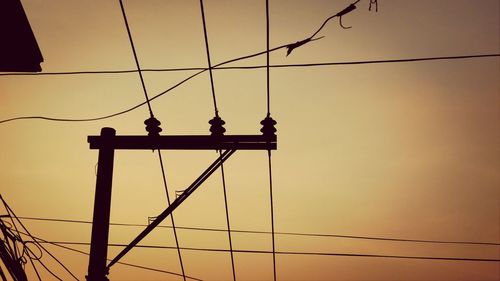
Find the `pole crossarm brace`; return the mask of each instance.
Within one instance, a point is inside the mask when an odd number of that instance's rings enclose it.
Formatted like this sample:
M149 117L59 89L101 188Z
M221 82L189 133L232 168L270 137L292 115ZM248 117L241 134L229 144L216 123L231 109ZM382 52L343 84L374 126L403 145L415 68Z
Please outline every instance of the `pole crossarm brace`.
M88 136L88 141L90 144L90 149L110 148L114 149L137 150L157 149L180 150L223 150L227 149L248 150L277 150L276 135L267 136L263 135L225 135L221 136L201 135L170 135L168 136Z
M128 245L111 261L107 267L108 272L111 266L117 262L128 252L140 242L144 238L157 226L165 219L186 199L215 171L237 150L226 150L187 188L186 188L184 192L165 209L161 214L157 216L155 220L150 224Z

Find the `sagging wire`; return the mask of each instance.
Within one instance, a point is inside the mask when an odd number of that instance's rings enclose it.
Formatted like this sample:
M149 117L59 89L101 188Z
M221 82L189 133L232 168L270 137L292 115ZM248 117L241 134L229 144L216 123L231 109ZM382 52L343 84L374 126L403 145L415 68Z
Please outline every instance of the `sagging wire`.
M87 118L59 118L43 116L26 116L16 117L0 120L0 124L20 120L38 119L47 121L62 122L89 122L102 120L111 118L125 114L130 112L170 92L195 77L209 70L209 68L205 68L189 76L167 89L157 94L146 101L121 111L103 116ZM295 49L309 42L321 39L324 37L315 38L311 38L318 33L329 20L336 16L334 15L326 20L317 32L310 37L301 41L281 45L268 50L239 57L222 62L212 66L212 69L218 68L224 65L235 62L252 58L265 54L268 52L273 52L285 48L287 49L287 56ZM131 71L109 71L104 73L138 72L137 70ZM94 72L74 72L74 74L84 73L96 73ZM484 56L498 56L498 54L492 55L481 55ZM353 64L359 64L365 62L354 62ZM45 75L45 73L39 73L36 75ZM420 59L413 59L407 61L414 61ZM379 62L393 62L385 60ZM463 58L461 57L449 57L452 58ZM404 61L406 60L398 60L395 62ZM66 73L57 73L61 75ZM299 65L290 65L293 66L301 66ZM349 62L345 64L351 64L351 62ZM308 64L303 66L310 66ZM343 62L338 64L344 64ZM317 65L323 65L322 63ZM233 67L227 67L231 69ZM191 69L196 71L197 69ZM256 68L261 68L260 66Z

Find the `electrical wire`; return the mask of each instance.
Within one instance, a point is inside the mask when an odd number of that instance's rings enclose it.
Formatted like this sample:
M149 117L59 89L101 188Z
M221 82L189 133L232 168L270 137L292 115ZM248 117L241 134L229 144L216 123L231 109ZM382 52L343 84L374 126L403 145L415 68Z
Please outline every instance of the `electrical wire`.
M159 94L150 99L148 97L146 93L146 89L144 86L143 88L146 95L146 102L141 103L133 107L120 112L105 116L93 118L73 119L72 120L68 119L56 118L40 116L33 116L12 118L0 121L0 124L3 123L16 120L29 119L38 119L54 121L65 121L80 122L95 121L109 118L127 113L147 103L151 114L152 114L151 106L150 105L150 101L172 90L187 81L202 73L208 69L205 69L190 76L173 86ZM260 52L230 60L218 64L214 66L209 66L208 70L209 70L211 74L213 67L221 66L235 61L246 59L258 56L262 54L270 54L268 53L284 48L288 49L287 55L291 52L291 50L296 48L305 43L298 44L296 43L292 43L290 44L282 45L271 49L267 48L266 51ZM131 39L131 35L128 28L128 23L126 22L129 38ZM136 59L139 74L141 72L139 66L137 58ZM217 108L214 95L214 104L216 108L216 117L217 115ZM123 5L121 5L124 18L126 18L124 12ZM208 55L208 40L206 40L207 50ZM134 55L136 58L135 50L134 48ZM132 39L130 40L132 44L133 46ZM141 75L141 82L142 80L142 73ZM309 39L308 42L313 40ZM213 86L213 80L211 77L212 81ZM207 37L205 34L205 38Z
M266 53L266 88L267 114L269 117L270 113L270 51L269 53L270 45L270 25L269 4L269 0L266 0Z
M216 100L215 84L214 83L212 68L209 42L207 29L206 18L204 8L203 0L200 0L200 7L203 26L203 30L206 50L208 67L209 71L211 89L212 93L213 103L215 114L215 119L219 117L219 113ZM225 176L223 162L220 166L221 170L221 177L223 190L225 211L228 237L230 258L231 260L231 267L232 271L233 281L236 281L235 265L233 251L230 222L228 205ZM222 159L222 150L218 150L220 159Z
M179 245L178 237L175 224L173 212L170 216L172 225L172 228L174 235L180 265L183 278L184 281L186 281L186 277L184 267L183 261L180 248ZM168 188L166 177L161 151L162 150L158 149L158 153L162 175L163 182L166 194L168 206L169 205L170 207L171 203Z
M91 244L89 243L64 243L66 242L59 243L53 242L34 236L32 237L39 243L45 243L71 251L75 252L89 256L90 254L86 252L76 249L70 247L64 246L65 244L72 245L85 245L87 246ZM117 262L117 264L125 265L126 266L138 268L151 271L157 272L174 275L177 276L181 276L183 275L173 272L144 266L123 262ZM195 278L190 276L185 276L188 278L193 280L202 281L202 279ZM25 233L20 231L19 233L20 233L24 235L29 235ZM110 258L106 260L110 261ZM173 246L172 249L174 249Z
M62 279L52 271L40 260L36 261L41 264L39 265L43 265L41 266L54 277L59 280L62 281L64 280Z
M272 245L273 267L274 281L276 281L276 257L275 240L274 219L274 215L273 194L273 182L272 177L271 152L272 151L268 150L268 161L269 181L269 185L270 205L271 225Z
M42 280L36 267L33 261L33 259L29 258L29 260L32 266L37 277L39 281L43 281Z
M355 5L361 0L357 0L351 4L343 10L330 17L326 19L323 23L309 38L309 39L313 39L313 37L317 35L326 25L329 21L337 17L341 18L344 15L350 12L355 9Z
M500 57L500 54L483 54L473 55L451 56L427 57L416 58L394 59L356 61L334 62L305 63L303 64L284 64L270 65L271 68L290 68L331 66L348 65L376 64L397 63L444 60L456 60L477 58ZM107 119L122 115L130 112L146 104L146 102L142 102L132 107L115 113L98 117L82 118L59 118L43 116L24 116L16 117L0 120L0 124L20 120L27 120L34 119L59 122L89 122ZM265 51L241 57L223 62L213 66L212 69L251 69L266 68L266 65L248 66L220 67L223 65L242 60L258 56L266 53L266 51ZM162 92L149 99L150 102L161 96L171 91L197 76L208 70L207 68L194 68L201 70L189 76ZM65 72L57 72L59 73L17 74L8 73L4 74L0 74L0 76L5 75L72 75L71 73ZM188 69L158 69L149 71L176 71L193 70L193 68ZM284 48L290 44L286 44L273 48L269 52ZM109 71L94 71L93 74L109 73ZM136 72L135 70L129 72Z
M49 251L40 244L36 243L35 239L33 237L29 231L24 225L21 221L22 220L18 219L14 212L0 194L0 199L3 203L5 208L6 209L9 216L16 219L27 234L30 238L31 237L33 241L35 241L35 244L45 251L50 256L67 272L76 280L78 280L78 279L62 262ZM16 226L16 231L19 232L19 231ZM39 259L39 261L43 266L43 264Z
M270 100L270 51L269 53L270 45L270 21L269 0L265 0L266 6L266 95L267 115L266 119L271 119ZM276 267L276 259L275 238L274 215L273 195L272 174L271 155L271 151L269 148L268 153L268 161L269 183L270 206L271 226L272 248L273 272L273 280L276 281L277 280ZM287 56L291 52L292 48L288 48ZM260 130L265 134L266 134L264 130ZM265 126L265 123L260 122Z
M369 254L353 253L321 252L302 251L276 251L276 255L292 255L315 256L332 256L355 257L378 258L412 259L433 260L462 261L485 262L500 262L500 258L483 258L461 257L424 256L402 255ZM226 249L210 248L182 247L182 250L192 251L213 252L230 252ZM261 250L239 250L235 249L234 252L237 253L260 254L271 254L271 251ZM161 249L168 249L175 250L177 247L170 246L148 245L137 245L138 248ZM91 245L87 242L83 242L47 241L46 243L51 243L65 245ZM109 246L114 247L123 247L128 244L110 243Z
M451 244L474 245L500 246L500 242L489 242L467 241L457 241L435 240L415 239L411 239L391 237L382 237L347 235L338 234L316 233L290 232L275 232L275 234L280 235L302 236L309 237L339 238L351 239L370 240L380 241L397 242L427 243L436 244ZM89 224L93 223L90 221L49 218L29 217L19 217L19 219L55 222ZM187 227L176 226L177 229L197 231L225 232L228 230L216 228ZM261 234L272 234L268 231L244 230L232 229L231 231L234 233ZM110 223L110 225L115 226L140 227L146 227L147 225L143 224L121 223ZM173 228L170 226L165 226L159 225L158 228Z
M144 238L170 214L185 200L217 169L219 165L228 159L236 150L232 149L228 149L223 153L222 157L218 157L186 190L181 196L180 196L169 206L161 213L157 216L155 220L148 225L144 230L113 259L111 261L107 266L108 269L121 259L125 255Z
M141 69L137 54L134 45L132 36L130 30L122 0L119 0L120 5L126 28L130 43L132 48L133 54L136 64L144 94L149 111L151 119L155 119L148 95ZM176 245L178 249L178 254L183 280L186 281L186 277L181 253L179 247L178 237L176 232L174 218L172 213L171 218ZM165 171L162 158L161 152L158 148L158 154L161 170L164 187L166 192L167 202L169 206L171 202L169 197L168 188ZM161 129L158 130L161 131Z
M313 67L329 66L352 65L372 64L389 63L420 62L418 61L448 60L452 60L476 58L499 57L500 54L478 54L474 55L448 56L429 57L394 59L373 60L357 61L331 62L304 63L296 64L270 64L269 68L290 68ZM74 71L52 72L17 73L0 73L0 76L61 76L103 74L111 74L134 73L138 70L96 70L94 71ZM197 71L208 70L208 68L198 67L185 67L183 68L163 68L141 69L141 72L176 72ZM250 65L248 66L213 66L212 70L234 70L257 69L267 68L267 65Z
M210 78L213 101L215 112L215 116L218 117L218 111L215 92L214 81L213 76L212 69L209 46L208 36L205 17L204 9L203 0L200 0L201 16L202 16L203 28L207 57L209 74Z
M225 175L224 168L223 164L221 164L221 173L222 185L223 189L224 201L226 217L227 226L227 230L229 245L230 254L232 271L233 276L233 280L236 281L236 275L234 258L231 231L229 213L228 202L227 198L226 185ZM219 153L220 157L222 157L222 153L219 149Z
M146 88L142 74L137 54L135 48L133 40L125 11L122 0L119 0L119 2L124 21L126 28L128 36L130 42L137 68L137 72L138 72L143 90L150 115L153 119L154 116L148 96Z

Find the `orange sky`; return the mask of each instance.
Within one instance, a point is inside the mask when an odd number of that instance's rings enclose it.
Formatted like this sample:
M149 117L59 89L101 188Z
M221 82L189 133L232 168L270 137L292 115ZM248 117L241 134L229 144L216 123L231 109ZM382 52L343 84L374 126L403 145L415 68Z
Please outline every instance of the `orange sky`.
M460 241L500 242L500 198L499 57L444 61L271 69L271 111L278 124L278 149L273 155L275 226L277 231ZM445 0L434 1L380 0L378 13L368 11L368 0L362 0L356 10L342 19L352 29L342 30L335 19L318 34L326 38L301 46L286 58L284 49L271 54L271 64L353 61L500 53L499 1ZM130 113L102 121L81 123L62 123L33 120L23 120L0 124L0 192L19 216L87 220L92 219L97 151L90 150L85 137L98 134L102 127L114 127L118 134L145 135L143 121L149 117L145 106ZM42 65L43 72L135 69L135 65L118 1L22 0L45 61ZM0 76L0 119L36 115L64 118L96 117L121 111L145 100L137 73L52 76ZM277 255L277 280L500 280L499 262L475 262L387 259L322 256ZM198 1L123 0L142 68L207 67L206 56ZM148 151L116 151L111 218L113 222L144 224L167 206L157 155ZM265 50L265 1L205 0L205 9L212 59L215 63ZM231 222L234 229L270 230L267 159L265 151L238 151L225 164ZM500 259L498 246L424 244L276 235L277 251L292 251ZM227 134L258 134L266 109L265 70L214 70L214 80L221 117L226 121ZM156 117L162 122L163 134L207 134L213 109L208 72L204 73L151 103ZM271 0L271 47L302 40L312 34L326 18L346 7L350 1ZM220 173L216 173L174 213L178 226L225 228L225 217ZM212 151L164 151L170 194L187 186L218 156ZM231 272L229 253L182 251L187 275L206 280L230 280ZM34 235L52 241L90 242L90 224L24 221ZM237 280L272 280L271 255L237 253L235 257ZM180 272L176 250L133 249L122 261ZM179 240L182 247L228 248L227 234L179 230ZM145 72L144 77L150 96L157 95L193 72ZM173 276L115 265L111 270L110 280L182 280ZM271 250L271 237L263 234L233 234L235 249ZM88 257L46 245L83 280L87 270ZM110 243L128 244L142 228L111 226ZM175 246L171 230L163 228L154 231L142 244ZM231 65L264 65L264 56ZM110 259L120 250L113 246L109 251ZM47 261L62 276L66 276L54 263ZM71 246L88 252L89 246Z

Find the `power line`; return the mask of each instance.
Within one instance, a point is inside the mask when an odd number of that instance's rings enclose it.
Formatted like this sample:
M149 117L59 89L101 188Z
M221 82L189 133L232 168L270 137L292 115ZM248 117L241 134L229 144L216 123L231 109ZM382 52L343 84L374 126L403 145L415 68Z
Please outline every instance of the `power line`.
M422 61L445 60L452 60L478 58L495 57L499 57L500 54L496 53L497 54L477 54L471 55L449 56L423 57L396 59L387 59L373 60L353 61L331 62L301 63L297 64L270 64L269 68L290 68L313 67L330 66L353 65L373 64L392 63L417 62ZM128 70L100 70L78 71L45 72L23 73L0 73L0 76L60 76L82 75L103 74L128 74L138 72L134 69L130 69ZM180 68L153 68L141 69L141 72L176 72L199 71L209 70L208 68L200 67L182 67ZM234 70L257 69L267 68L267 65L251 65L249 66L213 66L212 70Z
M364 236L348 235L334 234L314 233L292 232L276 232L274 234L284 235L314 237L335 238L357 239L366 240L377 240L384 241L403 242L424 243L447 244L483 245L496 246L500 246L500 243L496 242L459 241L435 240L414 239L410 239L390 237L382 237ZM91 221L64 219L32 217L18 217L19 219L41 221L71 223L92 224ZM223 232L228 232L224 229L212 228L190 227L176 226L177 229L200 231ZM231 232L239 233L258 234L272 234L268 231L242 230L232 229ZM143 224L121 223L110 223L110 225L118 226L139 227L146 227L147 225ZM173 228L170 226L163 226L159 225L158 228Z
M396 59L357 61L335 62L306 63L304 64L286 64L270 65L271 68L306 67L315 67L323 66L346 65L376 64L393 63L443 60L452 60L476 58L496 57L500 57L500 54L480 54L478 55L448 56ZM36 119L49 121L62 122L89 122L103 120L125 114L134 110L146 104L146 102L142 102L130 108L111 114L99 117L87 118L59 118L43 116L24 116L11 118L0 120L0 124L20 120ZM264 65L250 66L221 67L221 65L257 56L266 53L266 51L245 56L227 61L214 66L213 69L254 69L268 67ZM199 68L200 69L201 70L191 75L164 91L148 100L151 101L173 90L188 81L206 71L208 68ZM157 69L149 71L183 71L186 69ZM68 75L67 72L45 73L45 75ZM112 73L109 71L96 71L94 72L85 72L87 74ZM284 45L268 50L271 52L285 47L288 45ZM29 75L27 74L15 74L8 73L0 75ZM31 75L44 75L44 72L39 74L28 74ZM197 68L188 68L191 70L199 69ZM125 70L125 72L136 72L134 71L129 71ZM78 72L78 74L82 74L83 72Z
M218 110L217 105L216 98L212 68L211 60L210 55L210 51L208 38L208 34L206 24L204 9L203 0L200 0L201 18L202 16L203 29L207 58L210 81L214 107L215 111L215 115L217 118L218 114Z
M17 216L0 194L0 200L3 204L6 210L8 215L11 219L13 225L16 232L20 232L19 231L14 221L14 219L19 223L26 233L25 235L29 236L33 240L35 244L46 252L53 259L67 272L76 280L78 280L78 279L69 268L65 266L62 262L49 251L44 247L41 244L37 243L33 236L30 232L25 226L22 222ZM53 273L40 261L39 261L41 265L45 267L45 269L51 273ZM52 274L55 277L59 279L56 275Z
M148 107L150 115L153 119L154 115L149 101L148 95L144 81L142 74L140 65L137 54L135 48L133 40L129 26L125 10L123 5L123 1L119 0L119 2L124 21L128 36L131 46L133 53L133 54L137 68L137 72L138 72L143 90Z
M171 213L170 220L171 218L172 228L174 236L177 250L179 261L180 266L183 278L184 281L186 280L186 278L183 261L179 245L179 242L173 213L172 215ZM158 154L160 163L160 167L162 172L162 177L165 190L166 194L167 202L170 207L171 203L171 202L169 194L166 176L161 151L162 150L158 149Z
M134 45L132 36L130 30L122 0L119 0L120 5L125 24L132 49L138 72L143 90L150 115L150 118L144 122L149 135L158 135L161 130L158 126L160 123L155 117L151 106L141 69L137 54ZM172 227L174 235L177 248L178 256L183 278L184 281L186 281L186 277L183 262L182 256L179 247L179 243L177 233L175 227L175 223L173 213L170 217L171 219ZM164 168L161 151L162 150L158 149L158 155L162 176L164 186L166 194L167 202L170 207L170 203L171 205L168 189L167 181Z
M200 0L200 6L203 30L206 51L207 61L209 72L210 81L215 117L208 122L212 125L210 129L212 135L219 135L223 134L225 130L222 126L225 122L220 118L216 100L216 94L211 61L210 50L207 27L203 0ZM223 162L220 166L221 172L221 178L223 191L226 220L230 256L233 281L236 281L236 275L232 241L231 232L229 212L227 196L226 189L226 183ZM222 159L222 150L218 150L219 156Z
M378 258L408 259L434 260L457 261L491 262L500 262L500 259L481 258L461 257L446 257L424 256L396 255L369 254L347 253L323 252L311 252L289 251L275 251L276 254L283 255L293 255L316 256L334 256L355 257ZM212 252L230 252L226 249L210 248L182 247L181 250ZM238 253L261 254L271 254L273 251L259 250L241 250L233 249L234 252ZM176 247L170 246L146 245L136 245L135 247L141 248L160 249L176 249ZM87 242L83 242L47 241L45 243L76 245L91 245ZM110 243L109 246L114 247L124 247L128 244Z
M88 257L89 253L76 249L70 247L64 246L64 244L81 245L85 245L87 246L91 244L89 243L58 243L52 242L32 235L32 239L35 239L36 242L49 244L71 251L86 255L87 255ZM183 275L173 272L144 266L123 262L117 262L117 264L125 265L126 266L138 268L151 271L179 276L183 276ZM193 280L202 281L201 279L196 278L189 276L186 275L186 277ZM27 235L26 233L19 231L19 233L24 234L22 235ZM110 259L107 260L110 261Z

